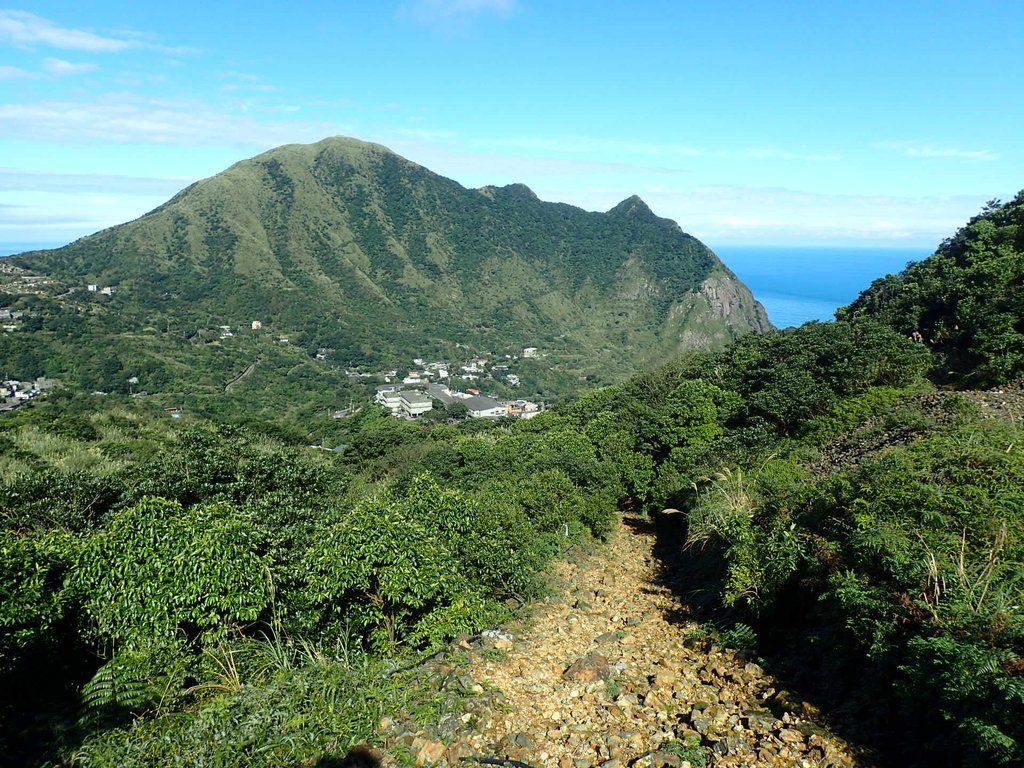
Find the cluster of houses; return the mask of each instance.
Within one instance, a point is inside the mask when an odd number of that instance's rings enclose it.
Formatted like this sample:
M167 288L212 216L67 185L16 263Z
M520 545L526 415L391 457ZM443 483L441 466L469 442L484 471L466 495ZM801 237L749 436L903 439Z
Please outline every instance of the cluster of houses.
M487 375L488 357L476 357L456 368L444 362L427 363L421 358L414 359L413 363L417 368L410 370L403 376L396 370L389 371L384 375L385 384L377 387L374 402L386 408L394 415L401 418L414 419L433 409L435 400L445 405L462 404L471 418L531 418L543 410L539 404L524 400L499 400L483 395L479 389L467 387L463 393L439 382L460 379L469 383ZM491 365L491 376L500 377L513 387L520 384L519 376L508 372L510 365L499 363ZM523 349L522 358L536 358L540 356L536 347Z
M391 383L378 386L374 400L378 404L386 408L393 415L400 418L415 419L432 410L434 401L438 401L447 406L458 404L465 406L468 417L497 419L507 417L528 419L539 414L542 409L540 405L526 400L505 401L496 399L483 395L477 389L464 392L455 391L442 384L436 383L428 383L417 389L403 388L403 384Z
M428 363L419 357L412 361L416 367L401 377L396 369L384 373L385 382L390 383L401 379L402 384L413 386L424 386L433 380L452 380L475 381L487 376L487 369L490 365L492 377L503 379L512 386L519 386L520 378L517 374L509 373L510 366L503 362L491 363L487 357L476 357L456 367L444 362L436 362ZM525 359L541 357L536 347L529 347L524 349L521 356ZM505 355L509 360L516 359L511 355Z
M102 286L98 284L87 284L87 291L93 293L98 293L109 296L113 295L114 288L110 286Z
M18 326L14 321L19 320L23 317L24 313L20 311L13 310L9 308L0 308L0 327L6 332L12 332L16 330Z
M53 387L54 379L39 378L31 381L8 380L0 382L0 411L12 410L38 396L44 391Z

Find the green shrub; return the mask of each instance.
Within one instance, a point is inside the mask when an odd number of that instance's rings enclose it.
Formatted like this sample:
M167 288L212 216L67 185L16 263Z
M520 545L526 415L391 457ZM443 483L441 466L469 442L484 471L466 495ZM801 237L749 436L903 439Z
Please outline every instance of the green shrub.
M256 550L256 538L251 520L225 503L183 509L178 503L151 497L130 508L111 515L104 529L85 539L81 555L69 575L69 587L82 596L83 609L90 620L93 632L119 649L138 650L151 645L187 641L204 643L226 637L230 629L256 621L268 609L273 589L266 563Z

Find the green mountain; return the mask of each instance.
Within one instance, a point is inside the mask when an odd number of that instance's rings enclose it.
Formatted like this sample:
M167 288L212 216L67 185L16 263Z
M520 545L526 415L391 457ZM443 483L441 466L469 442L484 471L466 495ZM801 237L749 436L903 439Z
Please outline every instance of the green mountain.
M149 214L55 250L25 253L10 260L37 273L55 276L70 286L112 286L119 333L134 334L153 327L170 338L192 338L218 326L250 329L253 320L307 350L324 350L329 362L341 365L395 365L416 357L451 356L459 344L479 352L510 353L529 346L592 371L619 375L688 348L723 345L743 334L771 327L761 305L709 249L671 221L655 216L639 197L630 197L606 213L591 213L569 205L543 202L524 185L467 189L377 145L333 137L313 145L288 145L239 163L213 177L195 183Z
M1024 190L1006 205L994 200L927 259L910 265L901 273L876 280L844 313L847 318L870 317L880 320L905 335L920 339L937 354L937 379L950 383L982 388L998 385L1024 375Z

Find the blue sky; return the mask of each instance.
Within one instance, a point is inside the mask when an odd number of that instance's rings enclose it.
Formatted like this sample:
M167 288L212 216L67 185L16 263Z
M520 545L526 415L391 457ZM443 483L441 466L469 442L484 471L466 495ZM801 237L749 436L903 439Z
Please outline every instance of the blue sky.
M708 244L935 246L992 198L1008 198L1024 186L1024 65L1021 56L1024 4L1015 0L808 2L595 2L544 0L380 0L376 3L319 0L144 3L106 0L42 1L0 7L0 243L64 242L138 216L158 205L186 184L274 146L343 134L378 142L466 186L524 182L544 198L604 211L633 193Z

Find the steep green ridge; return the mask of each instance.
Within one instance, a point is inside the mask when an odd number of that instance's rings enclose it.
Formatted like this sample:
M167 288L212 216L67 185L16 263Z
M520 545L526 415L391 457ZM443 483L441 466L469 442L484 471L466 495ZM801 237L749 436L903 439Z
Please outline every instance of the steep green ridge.
M878 279L844 312L846 317L875 317L905 335L915 335L937 353L937 372L943 380L975 387L990 387L1024 375L1024 191L1007 204L993 201L926 260L909 265L902 273Z
M23 254L12 261L39 272L115 287L115 297L137 313L139 323L155 326L154 311L171 332L218 325L245 326L258 319L306 347L327 348L331 360L343 365L374 364L450 353L456 343L497 353L533 345L553 354L588 360L593 371L627 370L698 345L720 346L743 333L769 328L763 309L708 248L632 196L604 215L540 200L523 184L468 190L377 145L334 137L312 145L289 145L267 152L189 187L150 214L52 251Z

